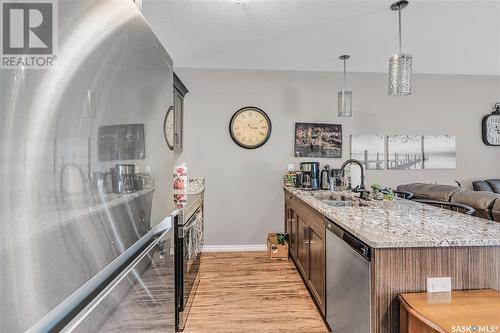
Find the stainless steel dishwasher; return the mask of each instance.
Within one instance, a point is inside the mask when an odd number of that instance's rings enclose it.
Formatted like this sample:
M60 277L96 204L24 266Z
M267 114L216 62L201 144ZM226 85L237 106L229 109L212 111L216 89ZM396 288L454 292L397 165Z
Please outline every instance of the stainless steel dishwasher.
M327 322L334 333L371 333L371 316L370 255L371 251L370 247L329 220L327 224L326 247L326 283L327 301L326 306Z

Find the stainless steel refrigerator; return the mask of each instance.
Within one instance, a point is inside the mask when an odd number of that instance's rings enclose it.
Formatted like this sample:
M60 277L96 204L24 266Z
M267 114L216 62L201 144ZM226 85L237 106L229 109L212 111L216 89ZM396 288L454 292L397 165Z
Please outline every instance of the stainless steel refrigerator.
M24 66L0 69L0 212L0 332L53 332L62 330L69 332L171 332L175 331L174 308L173 218L171 177L175 154L165 144L163 129L164 116L172 103L172 60L152 31L132 0L97 0L93 1L59 0L57 4L57 66L44 69L34 69ZM113 169L118 164L135 165L135 178L122 178L143 183L123 193L112 193Z

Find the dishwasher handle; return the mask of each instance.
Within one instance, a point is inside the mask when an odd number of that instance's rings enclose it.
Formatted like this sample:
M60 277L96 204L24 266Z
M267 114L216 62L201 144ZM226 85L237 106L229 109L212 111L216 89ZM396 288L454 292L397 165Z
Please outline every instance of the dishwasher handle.
M370 261L371 252L371 248L360 240L355 237L338 226L329 220L328 219L327 229L333 233L342 240L346 243L354 250L361 255L367 260Z
M343 240L349 245L357 252L362 255L365 259L370 260L370 247L365 244L353 236L349 234L344 232Z

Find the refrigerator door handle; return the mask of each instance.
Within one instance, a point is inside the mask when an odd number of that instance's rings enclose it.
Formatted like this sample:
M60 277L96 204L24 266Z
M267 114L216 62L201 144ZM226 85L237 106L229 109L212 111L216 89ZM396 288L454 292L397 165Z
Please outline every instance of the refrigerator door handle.
M122 281L131 271L135 269L137 265L141 262L143 258L147 256L152 250L156 248L158 244L169 233L173 230L169 228L164 230L162 234L151 242L124 270L120 272L118 276L108 285L82 310L61 332L65 333L69 333L73 331L108 295L114 291L115 287L119 285Z
M158 243L161 238L157 236L164 234L173 228L173 222L179 213L176 209L168 216L155 226L150 231L131 246L101 271L56 307L39 321L29 328L25 333L34 333L51 332L57 327L90 295L100 286L128 260L150 241L154 239L153 244ZM143 251L140 256L145 253ZM151 247L149 246L145 251Z

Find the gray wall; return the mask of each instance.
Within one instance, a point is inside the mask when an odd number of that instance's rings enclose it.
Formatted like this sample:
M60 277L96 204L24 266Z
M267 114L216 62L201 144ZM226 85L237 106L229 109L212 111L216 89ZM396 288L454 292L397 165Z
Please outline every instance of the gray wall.
M264 244L266 232L283 230L283 208L282 175L289 163L299 164L300 160L293 157L294 122L343 123L344 141L343 159L319 161L338 167L350 154L350 134L456 134L457 146L457 170L367 171L367 184L378 183L389 186L418 181L452 184L456 178L469 187L471 180L500 176L500 148L485 146L481 140L480 123L483 115L487 114L500 95L499 77L492 76L415 75L413 95L402 98L387 97L387 74L349 74L349 86L353 91L353 118L339 119L336 114L337 92L342 86L342 73L327 72L253 71L235 70L175 69L190 91L185 102L185 148L178 162L186 161L191 176L203 176L207 178L206 210L206 245L237 245ZM257 150L245 150L233 143L228 132L228 123L233 113L240 108L249 105L260 107L271 117L273 129L271 137L267 144Z

